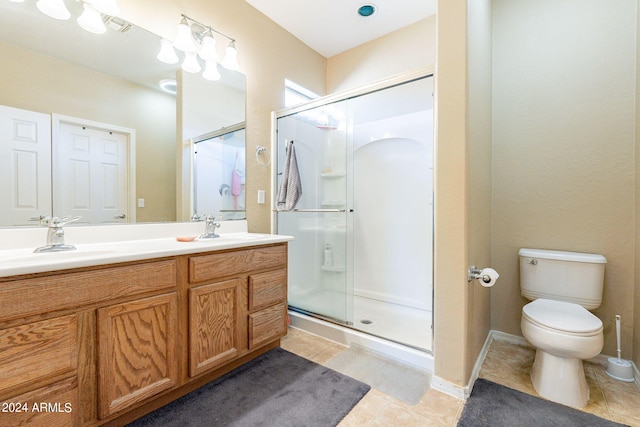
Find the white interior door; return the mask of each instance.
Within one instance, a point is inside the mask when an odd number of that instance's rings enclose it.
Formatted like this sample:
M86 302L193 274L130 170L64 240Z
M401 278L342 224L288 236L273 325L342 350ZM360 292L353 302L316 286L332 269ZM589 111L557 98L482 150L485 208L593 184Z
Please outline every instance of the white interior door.
M37 225L40 217L50 215L52 210L51 185L51 119L50 115L0 105L0 203L2 207L0 211L0 222L1 226L18 225Z
M125 223L129 221L128 172L128 162L127 135L118 132L70 123L60 122L54 145L54 207L53 211L55 216L82 216L78 222L94 224L111 223Z

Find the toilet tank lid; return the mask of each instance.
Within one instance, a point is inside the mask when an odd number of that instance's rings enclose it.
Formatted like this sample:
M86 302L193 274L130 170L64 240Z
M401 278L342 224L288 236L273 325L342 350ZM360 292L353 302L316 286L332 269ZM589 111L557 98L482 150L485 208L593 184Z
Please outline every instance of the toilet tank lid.
M591 263L607 263L606 257L596 254L573 252L550 250L535 249L521 248L518 255L526 257L547 259L565 261L569 261Z

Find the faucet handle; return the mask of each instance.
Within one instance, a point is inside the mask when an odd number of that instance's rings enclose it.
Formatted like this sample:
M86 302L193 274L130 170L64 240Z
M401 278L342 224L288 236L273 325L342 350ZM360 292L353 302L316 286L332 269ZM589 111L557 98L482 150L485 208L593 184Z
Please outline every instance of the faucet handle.
M53 217L49 222L49 226L52 227L59 227L78 220L83 217L79 216L71 217L66 216L61 218L55 217Z

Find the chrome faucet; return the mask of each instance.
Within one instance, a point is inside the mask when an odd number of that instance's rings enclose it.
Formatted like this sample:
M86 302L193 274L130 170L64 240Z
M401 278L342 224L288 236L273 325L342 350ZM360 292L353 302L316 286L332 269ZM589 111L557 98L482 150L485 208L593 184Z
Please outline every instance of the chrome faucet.
M34 252L38 253L47 252L52 252L72 250L76 249L76 247L72 245L68 245L64 243L64 231L62 227L68 223L75 221L81 218L79 215L75 217L65 217L61 218L55 217L51 218L48 222L48 230L47 234L46 245L35 249Z
M220 228L220 223L215 222L215 217L211 215L208 215L205 220L205 234L199 236L199 239L216 238L220 237L219 235L215 233L216 228Z

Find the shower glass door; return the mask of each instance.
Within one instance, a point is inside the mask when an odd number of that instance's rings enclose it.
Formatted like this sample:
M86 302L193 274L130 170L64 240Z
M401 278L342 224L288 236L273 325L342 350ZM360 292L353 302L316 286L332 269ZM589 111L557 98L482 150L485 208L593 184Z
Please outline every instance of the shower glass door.
M348 132L345 121L346 113L346 101L341 101L278 118L276 127L278 160L278 189L282 178L282 171L287 154L287 147L292 140L302 187L302 195L293 210L277 212L277 233L296 236L289 244L289 265L297 267L289 269L289 305L295 309L346 324L350 317L349 290L348 239L349 222L347 162L349 161Z
M294 211L277 213L277 233L295 236L289 251L289 306L293 309L335 321L371 335L427 351L432 351L433 238L433 77L420 76L411 80L379 88L336 102L319 100L286 113L277 118L278 172L282 171L286 156L285 147L293 139L302 183L302 196Z

